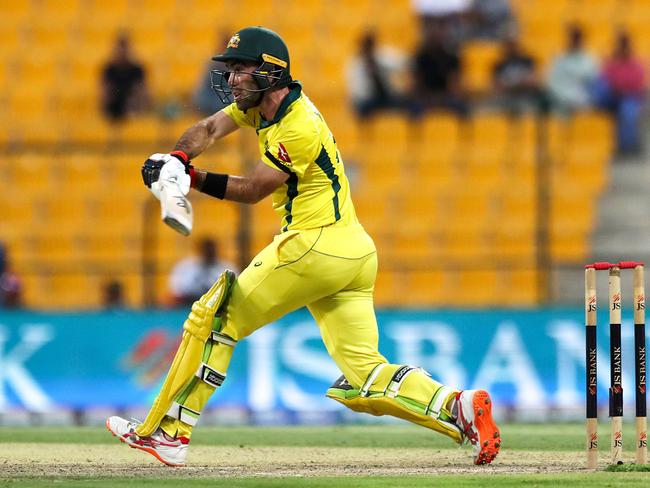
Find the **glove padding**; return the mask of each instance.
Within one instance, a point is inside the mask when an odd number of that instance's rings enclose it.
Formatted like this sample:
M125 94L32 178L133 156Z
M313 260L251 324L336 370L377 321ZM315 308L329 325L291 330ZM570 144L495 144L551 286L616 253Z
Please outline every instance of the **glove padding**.
M187 195L190 189L191 179L189 172L190 167L189 163L184 162L181 157L171 154L167 154L155 153L148 158L143 165L141 171L144 184L148 187L156 198L160 200L160 186L162 181L172 182L178 185L184 195Z

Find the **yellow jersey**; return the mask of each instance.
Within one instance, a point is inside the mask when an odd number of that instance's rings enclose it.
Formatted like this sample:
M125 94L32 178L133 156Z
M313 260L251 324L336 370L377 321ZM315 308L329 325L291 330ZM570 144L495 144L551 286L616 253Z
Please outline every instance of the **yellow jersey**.
M358 222L350 196L350 190L343 163L334 138L324 119L315 106L303 92L300 82L293 81L289 86L290 91L280 105L273 120L265 120L257 107L242 112L233 103L222 110L240 127L251 127L257 130L261 160L270 167L289 174L287 181L272 193L273 208L282 220L281 231L313 229L337 223L350 224Z

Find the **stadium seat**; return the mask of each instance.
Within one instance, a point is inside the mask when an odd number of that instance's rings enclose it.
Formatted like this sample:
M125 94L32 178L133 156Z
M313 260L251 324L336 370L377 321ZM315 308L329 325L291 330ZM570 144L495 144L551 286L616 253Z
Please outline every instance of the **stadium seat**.
M507 306L511 306L522 307L535 305L538 301L539 296L538 285L538 276L537 272L534 268L528 269L515 269L501 272L501 278L503 282L503 292L500 297L500 301Z
M407 275L405 273L393 272L383 268L380 263L375 284L374 293L374 302L376 306L390 307L391 306L398 306L401 302L402 296L406 294L402 285ZM381 264L381 252L379 258Z
M400 295L399 299L396 304L401 305L421 307L428 307L448 303L450 294L453 294L452 288L448 286L449 276L448 271L438 270L416 270L406 274L406 288Z
M50 169L53 163L52 157L46 154L36 153L24 153L15 158L13 167L9 168L12 184L24 191L33 196L37 193L41 193L49 188L51 184L51 174Z
M492 70L494 65L500 54L500 48L498 44L494 42L482 41L471 41L462 46L461 56L461 60L463 67L463 85L471 92L478 94L484 94L492 87Z
M156 116L142 116L138 115L129 118L123 123L116 126L117 140L125 145L149 145L155 149L156 144L160 141L161 135L161 122Z

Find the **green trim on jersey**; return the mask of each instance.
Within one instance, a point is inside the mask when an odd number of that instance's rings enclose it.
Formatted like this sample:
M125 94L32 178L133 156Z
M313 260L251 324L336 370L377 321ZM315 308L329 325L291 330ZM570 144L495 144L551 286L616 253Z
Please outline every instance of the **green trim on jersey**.
M285 114L289 106L300 97L302 90L301 82L295 81L287 85L290 91L282 101L274 117L271 121L267 121L260 113L260 119L259 126L257 130L264 129L280 121Z
M292 214L293 201L298 195L298 178L295 173L291 173L289 177L286 182L287 188L287 195L288 201L285 205L285 209L286 213L285 217L286 223L282 230L284 232L287 230L293 219Z
M340 212L338 194L341 188L339 181L338 175L336 175L334 167L330 158L324 146L322 148L315 162L323 171L331 182L334 195L332 200L334 209L335 220L339 221L341 217Z
M318 110L304 92L299 82L291 82L288 91L272 120L264 120L258 106L244 112L238 109L234 103L222 110L240 127L248 127L257 131L258 145L262 163L275 170L284 172L288 177L284 184L278 186L271 195L273 208L280 220L279 231L304 230L328 226L333 224L352 225L358 222L350 194L350 185L345 173L344 164L331 131Z

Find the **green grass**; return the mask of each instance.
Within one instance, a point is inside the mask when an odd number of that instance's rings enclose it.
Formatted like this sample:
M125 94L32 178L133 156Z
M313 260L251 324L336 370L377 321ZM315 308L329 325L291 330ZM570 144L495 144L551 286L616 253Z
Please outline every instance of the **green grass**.
M306 427L259 427L255 426L235 427L199 427L193 437L193 445L228 446L283 446L360 447L441 448L450 448L450 440L423 428L406 424L402 425L373 425ZM510 424L502 426L503 446L509 450L579 451L584 448L585 428L583 424ZM0 427L0 440L31 443L63 443L111 444L115 441L102 427L24 427L16 428ZM601 442L607 443L610 425L604 424L599 427ZM624 424L624 439L633 439L634 425ZM628 441L625 445L627 451L632 449L632 443Z
M561 487L565 486L573 488L610 487L624 487L629 488L647 486L649 479L647 475L639 473L629 473L619 474L613 479L611 473L594 473L586 475L564 474L542 475L527 475L453 476L455 475L429 476L344 478L340 477L301 478L250 478L206 479L182 479L183 487L197 487L268 488L291 488L295 487L324 488L354 487L359 488L418 488L427 487L446 488L465 487L478 488L487 486L504 487L531 487ZM63 483L58 478L40 479L28 479L12 484L0 486L42 487L57 484L68 487L104 487L115 486L124 487L147 486L178 487L180 478L168 479L159 478L137 479L125 478L98 480L66 478Z
M0 460L0 486L41 487L56 485L68 487L163 487L182 486L186 488L208 486L242 488L257 487L322 487L331 488L344 487L379 488L398 487L410 488L434 486L438 488L495 486L499 488L524 485L532 487L633 487L650 486L650 466L637 466L630 464L608 467L607 472L521 473L493 472L477 467L475 472L455 475L446 473L434 475L403 476L293 477L219 477L201 478L186 476L179 470L169 471L170 477L163 477L166 469L152 470L152 477L120 475L115 477L64 475L60 476L25 474L9 478L3 475L2 463L11 462L10 453L8 459ZM193 438L193 445L204 446L365 448L387 447L413 449L414 455L431 455L435 465L435 452L418 450L453 449L453 445L448 439L424 429L408 425L357 425L328 427L205 427L198 429ZM557 452L559 456L571 456L575 452L575 467L582 467L584 462L584 425L577 424L511 424L502 426L503 448L512 451L550 453ZM86 445L109 445L116 446L116 442L103 427L34 427L18 428L0 427L0 446L5 443L78 444L81 450ZM629 459L632 451L633 425L624 424L625 450ZM603 456L607 449L609 424L603 424L600 428Z

